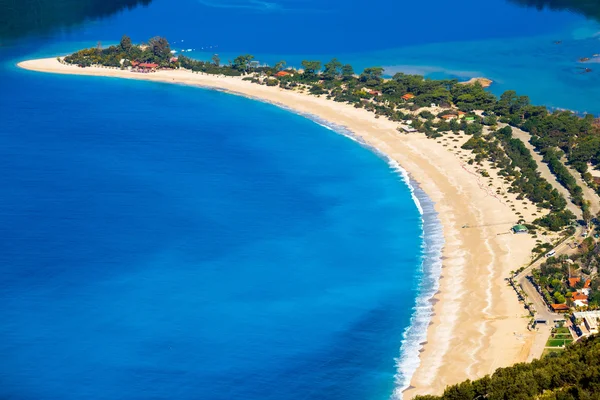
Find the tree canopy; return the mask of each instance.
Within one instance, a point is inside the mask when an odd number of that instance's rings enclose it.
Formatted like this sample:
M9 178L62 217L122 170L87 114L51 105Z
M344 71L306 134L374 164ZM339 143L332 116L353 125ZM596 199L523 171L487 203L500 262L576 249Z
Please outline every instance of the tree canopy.
M474 381L468 380L456 385L449 386L441 396L416 396L414 400L474 400L479 399L502 400L532 400L536 399L553 400L590 400L600 398L600 339L597 335L582 340L575 344L570 346L560 355L554 354L529 363L520 363L510 367L497 369L493 374Z

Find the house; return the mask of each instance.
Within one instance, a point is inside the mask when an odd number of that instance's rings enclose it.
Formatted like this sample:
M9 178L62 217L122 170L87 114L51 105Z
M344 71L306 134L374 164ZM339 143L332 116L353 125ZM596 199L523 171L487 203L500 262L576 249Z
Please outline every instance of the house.
M598 332L598 318L594 316L590 315L586 315L583 319L584 323L590 334L597 334Z
M573 316L572 319L574 323L574 327L575 327L581 331L578 325L575 325L576 321L581 321L587 330L590 334L594 333L598 333L599 329L598 328L598 322L600 318L600 311L596 310L595 311L573 312ZM577 333L581 336L581 334Z
M140 63L138 67L142 69L149 70L154 70L159 67L159 65L155 63Z
M370 95L377 96L381 96L382 94L382 92L375 90L370 90L369 93Z
M580 291L581 292L585 294L587 296L589 296L591 290L590 283L591 285L591 281L590 280L586 280L584 286Z
M512 227L512 229L513 233L518 234L524 234L528 233L528 230L526 226L521 224L518 224Z
M568 278L569 286L569 287L574 288L576 287L576 284L580 282L580 278L578 277L571 277L573 278Z
M588 303L588 296L583 293L578 292L574 292L572 295L572 299L573 303L576 307L587 307Z
M567 312L569 311L569 307L565 304L551 304L550 306L553 312L562 313Z
M170 60L171 63L176 63L178 61L178 57L171 57Z
M460 111L458 111L458 118L464 118L466 114L466 112Z
M404 100L407 101L414 99L416 97L415 95L411 93L407 93L400 97Z

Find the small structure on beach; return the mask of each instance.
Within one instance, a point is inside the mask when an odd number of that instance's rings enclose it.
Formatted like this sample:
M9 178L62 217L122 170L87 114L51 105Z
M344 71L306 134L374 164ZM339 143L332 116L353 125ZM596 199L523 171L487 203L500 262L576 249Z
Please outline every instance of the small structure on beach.
M406 125L401 124L400 127L401 130L406 133L413 133L417 132L417 129L413 128L412 126Z
M528 230L526 226L522 224L518 224L512 227L512 229L513 233L518 234L524 234L528 233Z

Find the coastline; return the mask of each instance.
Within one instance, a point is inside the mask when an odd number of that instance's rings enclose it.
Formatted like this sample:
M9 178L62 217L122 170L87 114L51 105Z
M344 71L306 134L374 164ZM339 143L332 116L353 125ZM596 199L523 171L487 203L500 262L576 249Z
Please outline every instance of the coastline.
M350 132L352 137L383 155L406 170L432 202L442 227L444 240L442 274L438 282L439 290L433 298L418 299L416 316L422 308L433 307L433 314L426 333L413 323L410 328L425 339L425 343L411 350L411 354L420 354L420 361L409 368L416 370L403 397L409 398L416 394L440 393L446 385L487 374L496 368L527 360L533 336L526 331L527 319L522 318L524 312L514 294L504 281L510 270L516 269L528 261L534 239L502 234L519 218L502 199L494 195L478 175L461 160L465 152L458 146L426 138L421 134L404 135L396 131L397 124L384 119L379 119L365 110L304 94L255 84L237 78L195 74L180 70L144 74L99 67L82 68L61 64L54 58L18 63L21 68L43 72L114 77L191 85L224 91L281 106L299 114L327 122L333 129L340 127ZM517 210L526 215L536 208L519 203ZM399 386L395 394L398 398L408 382L398 382ZM398 360L399 374L404 374L402 360ZM405 343L410 332L405 332L403 342ZM473 228L461 229L466 223Z

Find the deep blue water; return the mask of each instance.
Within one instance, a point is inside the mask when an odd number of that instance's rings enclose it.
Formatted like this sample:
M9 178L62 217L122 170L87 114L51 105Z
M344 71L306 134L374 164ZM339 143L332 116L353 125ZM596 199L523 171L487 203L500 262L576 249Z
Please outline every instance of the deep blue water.
M1 337L0 397L23 399L138 399L156 398L201 399L387 398L394 388L395 361L414 300L421 254L421 217L405 184L383 159L349 139L304 118L272 106L225 94L186 87L81 77L54 76L5 69L11 77L7 92L0 97L0 108L12 110L4 115L0 162L2 170L0 208Z
M491 90L516 89L545 104L600 112L596 75L576 75L576 58L596 51L595 24L573 14L520 8L503 0L449 2L434 0L425 12L419 2L275 1L240 1L155 0L152 4L53 34L28 37L0 48L0 187L0 359L0 398L23 399L345 399L386 399L403 386L415 365L429 309L428 296L436 290L440 241L432 204L416 189L424 215L420 214L406 182L386 160L348 138L303 117L270 105L221 93L180 86L85 77L47 75L17 70L15 60L60 54L91 44L116 42L124 32L138 41L157 34L169 37L177 49L195 48L192 56L208 58L215 51L225 59L239 52L254 52L261 61L287 60L291 65L305 58L338 56L361 67L379 63L393 70L417 71L435 76L490 76L498 82ZM561 47L550 43L563 38Z

